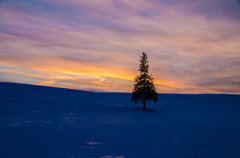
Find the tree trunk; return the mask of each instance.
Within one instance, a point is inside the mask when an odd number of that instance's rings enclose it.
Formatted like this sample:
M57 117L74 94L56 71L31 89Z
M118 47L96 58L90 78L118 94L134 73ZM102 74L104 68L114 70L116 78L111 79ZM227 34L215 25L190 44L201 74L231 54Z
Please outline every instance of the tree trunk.
M144 86L143 99L143 109L146 110L147 109L146 106L146 96L145 98L146 94L146 91L145 93L146 87L146 81L145 79Z
M147 109L146 106L146 100L144 95L143 102L143 109L147 110L145 109Z

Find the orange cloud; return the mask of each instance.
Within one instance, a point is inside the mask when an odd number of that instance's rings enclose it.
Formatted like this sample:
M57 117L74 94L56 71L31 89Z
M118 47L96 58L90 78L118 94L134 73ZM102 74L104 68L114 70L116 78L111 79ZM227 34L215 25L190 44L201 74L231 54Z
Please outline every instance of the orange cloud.
M68 5L77 13L81 10L84 14L71 14L72 12L68 10L61 12L52 13L48 15L36 12L29 14L18 9L14 10L10 7L0 8L0 17L5 31L0 31L0 65L12 66L12 69L0 68L1 72L8 75L11 74L9 80L15 78L12 76L25 76L27 84L31 78L35 80L30 83L48 84L48 81L55 81L54 86L84 89L111 91L131 91L133 80L137 72L139 54L143 51L149 52L150 68L160 92L171 93L239 93L240 87L235 85L239 85L239 75L240 44L239 25L232 23L214 20L210 20L202 16L180 12L169 6L159 5L143 0L139 0L138 3L125 0L121 1L121 6L125 9L119 7L110 0L105 0L97 1L92 0L83 2L83 1L72 0L66 1L60 0L61 4ZM146 10L147 15L143 15ZM16 69L23 68L27 70Z
M43 81L37 84L37 85L41 85L45 86L54 85L55 84L55 80L51 81Z

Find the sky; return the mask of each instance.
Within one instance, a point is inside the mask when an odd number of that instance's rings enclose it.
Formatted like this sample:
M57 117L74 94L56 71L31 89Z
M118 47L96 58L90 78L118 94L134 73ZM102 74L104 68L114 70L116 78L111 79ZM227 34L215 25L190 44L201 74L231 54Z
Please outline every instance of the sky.
M12 82L86 90L90 91L123 92L131 92L135 76L138 75L139 56L143 52L147 52L150 66L150 72L153 76L158 93L190 93L196 94L209 93L240 94L240 0L164 0L36 0L0 0L0 82Z

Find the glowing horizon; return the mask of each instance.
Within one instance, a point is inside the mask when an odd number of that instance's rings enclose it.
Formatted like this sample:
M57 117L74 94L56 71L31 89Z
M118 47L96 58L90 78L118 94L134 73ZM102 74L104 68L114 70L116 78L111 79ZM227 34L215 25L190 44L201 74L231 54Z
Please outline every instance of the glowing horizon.
M138 74L139 56L142 52L147 52L150 63L150 72L153 76L159 93L209 93L240 94L240 74L239 70L240 64L240 0L215 0L209 1L205 0L199 1L184 0L180 1L174 0L139 0L135 1L121 0L87 0L67 0L29 0L23 1L11 0L7 1L3 0L0 3L0 82L12 82L59 87L83 90L115 92L131 92L133 85L133 79Z

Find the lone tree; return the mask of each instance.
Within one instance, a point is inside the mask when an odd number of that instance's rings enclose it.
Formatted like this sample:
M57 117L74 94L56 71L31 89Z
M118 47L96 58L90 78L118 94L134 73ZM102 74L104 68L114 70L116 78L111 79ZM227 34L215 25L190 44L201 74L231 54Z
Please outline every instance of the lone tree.
M147 109L146 106L146 100L153 100L155 104L158 100L158 94L156 91L156 89L153 82L153 78L151 74L150 76L148 70L149 70L149 66L148 62L147 55L144 51L142 54L142 56L140 56L140 63L139 67L140 75L135 77L134 82L135 80L134 88L133 88L131 101L135 103L142 102L143 106L143 109Z

